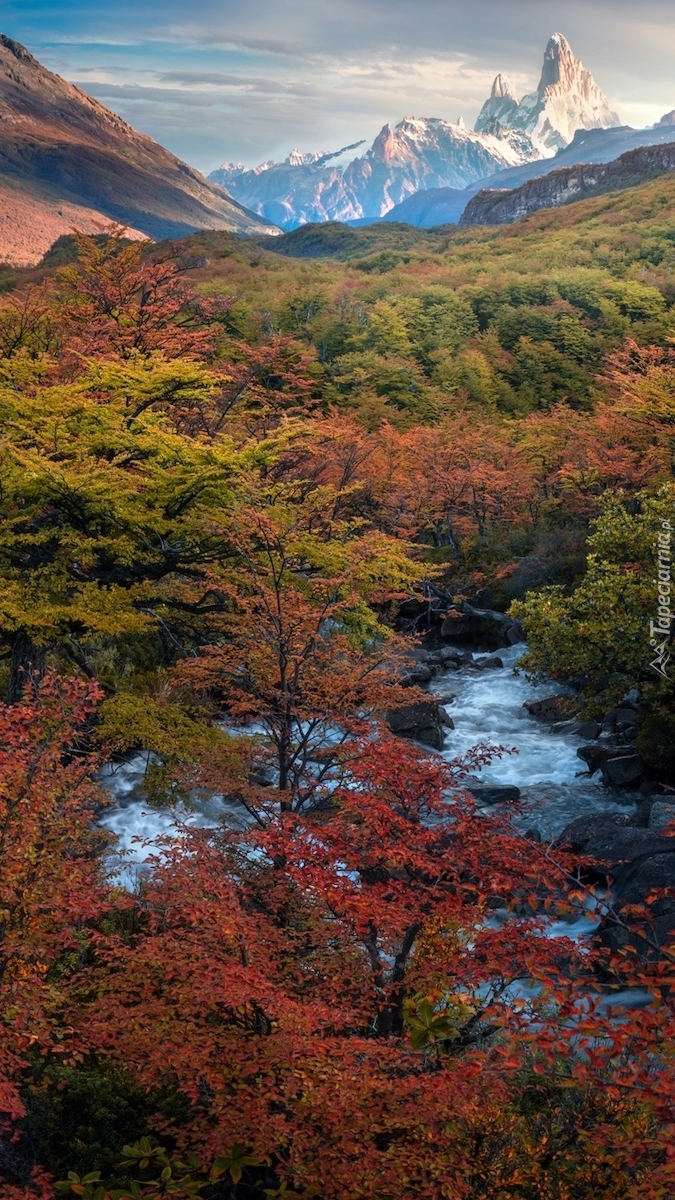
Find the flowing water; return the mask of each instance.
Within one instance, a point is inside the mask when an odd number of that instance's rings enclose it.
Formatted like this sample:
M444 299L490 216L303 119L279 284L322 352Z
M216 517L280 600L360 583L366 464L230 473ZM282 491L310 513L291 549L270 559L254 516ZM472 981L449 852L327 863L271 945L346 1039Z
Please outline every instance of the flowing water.
M520 645L498 653L505 667L501 670L473 671L467 668L434 681L434 691L441 695L454 694L456 698L444 708L455 724L455 729L447 733L444 757L449 759L463 755L478 742L504 746L517 752L497 759L480 773L483 783L514 785L521 789L524 812L517 824L525 828L537 828L545 841L554 840L574 818L598 812L626 812L626 803L634 807L634 799L622 800L622 793L609 791L601 784L599 774L591 779L586 772L586 765L575 753L585 741L573 734L551 732L548 726L532 718L523 706L528 701L541 699L560 691L559 686L547 683L534 687L515 666L525 649Z
M613 794L583 773L586 765L575 754L583 740L568 733L552 733L547 726L531 718L523 706L527 700L542 698L559 689L549 683L535 688L515 669L524 647L518 646L500 653L504 669L478 671L465 668L436 679L433 686L436 694L455 694L455 699L445 707L456 727L447 733L444 757L451 759L463 755L475 744L502 745L517 752L495 760L480 773L482 782L515 785L521 789L523 812L515 820L524 831L535 827L546 841L553 840L572 819L595 812L624 811L620 793ZM143 862L153 851L154 840L175 830L177 820L203 827L214 825L227 812L230 819L244 824L241 813L218 797L197 799L193 810L179 810L175 817L169 811L152 809L142 797L141 787L149 756L141 754L123 764L106 766L100 777L116 801L101 821L116 836L122 870L120 880L129 887L143 870Z

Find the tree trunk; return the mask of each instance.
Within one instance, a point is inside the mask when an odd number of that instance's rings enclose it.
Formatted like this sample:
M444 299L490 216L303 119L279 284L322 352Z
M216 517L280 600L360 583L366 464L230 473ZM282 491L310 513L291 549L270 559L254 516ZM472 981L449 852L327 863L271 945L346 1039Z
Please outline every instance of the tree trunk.
M19 632L15 637L12 648L10 677L7 696L7 703L11 705L20 702L27 688L34 693L37 688L45 670L45 649L35 644L25 632Z

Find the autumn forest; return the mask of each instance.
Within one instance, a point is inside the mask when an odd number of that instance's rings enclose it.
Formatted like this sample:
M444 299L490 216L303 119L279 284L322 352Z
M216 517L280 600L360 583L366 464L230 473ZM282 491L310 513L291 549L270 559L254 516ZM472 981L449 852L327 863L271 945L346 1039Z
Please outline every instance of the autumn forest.
M0 268L0 1196L7 1200L302 1197L335 1200L664 1200L675 1195L675 908L667 802L675 787L675 673L668 674L670 627L653 637L675 503L675 182L668 178L494 229L306 226L275 240L204 232L174 243L131 241L121 226L61 238L36 269ZM580 844L523 832L516 801L481 807L470 781L515 748L481 743L457 757L400 735L391 714L431 703L435 664L455 668L467 646L499 653L508 630L522 650L516 670L562 698L558 720L598 724L629 706L640 779L627 804L660 797L665 833L644 819L640 844L661 866L644 894L614 888L618 870L590 863ZM133 882L104 817L113 802L101 770L145 752L144 803L175 821L147 847ZM199 797L219 797L221 816L209 824L189 819ZM452 637L469 615L483 623L473 642ZM592 910L596 927L584 938L563 933Z

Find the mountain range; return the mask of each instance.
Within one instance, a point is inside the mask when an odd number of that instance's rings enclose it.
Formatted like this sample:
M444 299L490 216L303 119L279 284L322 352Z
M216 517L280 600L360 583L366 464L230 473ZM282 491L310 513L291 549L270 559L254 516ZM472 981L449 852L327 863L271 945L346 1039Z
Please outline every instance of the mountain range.
M178 237L203 229L224 229L240 233L279 233L267 219L249 211L196 171L79 89L47 70L20 43L0 34L0 259L20 266L37 262L60 235L70 233L74 227L88 233L113 220L129 226L131 234L153 238Z
M607 129L579 130L569 145L548 160L538 160L501 171L465 189L439 188L420 191L389 211L381 220L410 224L424 229L458 222L474 197L482 190L500 191L520 188L529 181L582 164L607 164L638 148L668 144L675 141L673 116L670 112L652 127L640 131L624 125Z
M343 167L329 161L337 156L318 152L306 155L295 149L283 163L268 161L253 169L228 163L208 177L253 211L288 230L306 222L380 220L421 193L440 188L461 191L503 171L542 162L568 146L578 130L600 130L619 125L619 119L591 75L574 54L565 36L554 33L546 48L540 81L536 91L520 99L510 79L499 73L473 130L466 129L461 119L454 123L438 118L406 117L395 126L385 124L368 151Z

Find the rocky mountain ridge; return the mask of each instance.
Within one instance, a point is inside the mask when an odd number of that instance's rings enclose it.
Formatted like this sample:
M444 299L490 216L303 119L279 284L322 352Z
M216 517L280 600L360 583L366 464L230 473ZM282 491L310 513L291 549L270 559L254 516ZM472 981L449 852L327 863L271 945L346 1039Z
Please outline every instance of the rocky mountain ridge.
M139 235L152 237L183 236L199 229L223 229L243 233L277 232L267 221L248 211L197 172L81 90L46 69L19 43L0 33L0 258L22 266L38 261L57 237L77 227L88 233L112 219L128 226Z
M438 188L419 192L391 210L381 219L386 222L405 223L421 228L432 228L440 225L457 223L474 196L484 189L501 190L518 188L532 179L546 177L549 173L581 164L599 164L613 162L622 155L644 146L666 145L674 140L674 115L669 113L651 128L637 130L627 126L578 132L571 143L552 158L536 161L507 169L466 189Z
M471 199L459 221L461 225L493 225L511 223L541 209L559 206L612 191L623 190L646 182L661 175L675 170L675 129L672 129L673 142L660 146L645 147L628 152L609 164L584 164L552 172L546 176L536 178L513 190L483 189Z
M464 187L502 169L538 157L528 137L516 130L505 130L497 134L477 134L460 124L432 118L406 117L395 126L385 124L366 154L353 160L345 167L327 165L330 159L339 156L320 152L306 155L295 149L283 163L267 162L247 171L228 163L208 177L243 204L288 230L304 223L333 220L348 221L368 217L377 218L420 189L442 186Z
M242 204L288 230L310 222L378 220L415 195L436 188L466 189L501 171L549 158L572 140L576 129L594 129L619 123L589 71L575 57L565 37L555 33L547 47L538 90L520 100L507 76L498 75L473 131L465 129L464 122L422 117L404 117L397 125L385 124L367 152L343 166L330 162L345 152L304 154L295 149L282 164L270 160L250 170L228 163L208 176Z

